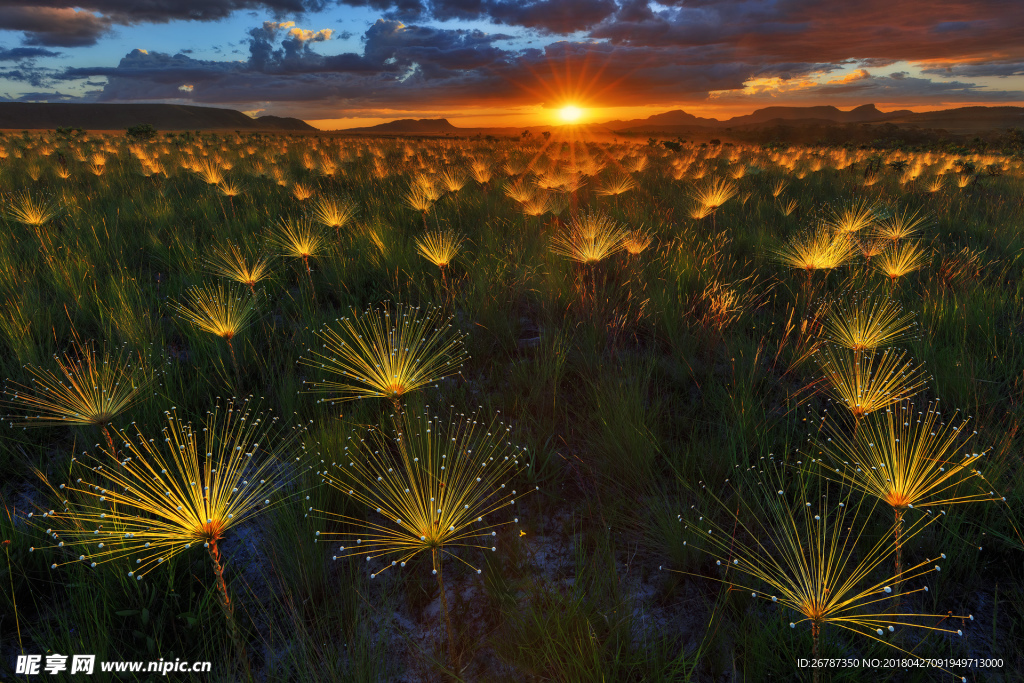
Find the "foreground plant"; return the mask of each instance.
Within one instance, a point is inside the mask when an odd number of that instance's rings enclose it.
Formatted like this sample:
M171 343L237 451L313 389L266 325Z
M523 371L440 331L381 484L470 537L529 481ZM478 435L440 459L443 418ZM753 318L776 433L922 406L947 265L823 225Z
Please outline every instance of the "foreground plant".
M93 342L84 342L75 334L70 349L62 356L54 356L58 372L29 365L25 366L31 377L31 387L8 381L4 401L7 405L31 411L28 415L5 416L8 420L23 422L26 426L95 425L99 427L110 449L114 447L109 427L112 420L123 413L142 398L142 392L152 383L152 375L141 361L133 362L125 351L113 356L106 349L100 357Z
M255 296L255 284L268 277L271 273L270 261L266 256L259 254L249 261L236 244L229 244L225 247L211 249L211 255L207 262L208 269L214 274L245 285L249 287L251 293Z
M340 229L345 227L353 221L358 211L357 204L347 199L336 200L325 198L321 198L314 203L312 211L312 217L318 223L326 227L333 228L336 233L336 237L340 237Z
M869 418L861 429L851 435L832 419L823 419L823 437L816 439L816 455L826 457L817 459L823 475L887 504L894 513L895 568L897 577L901 575L901 551L904 540L902 530L904 517L908 510L927 506L934 507L975 502L1001 500L993 491L981 488L985 480L977 468L977 459L985 453L961 451L976 432L968 432L968 418L960 419L956 411L949 422L943 422L936 402L929 404L924 412L915 411L911 403L902 401L889 408L877 419Z
M905 352L894 349L864 353L856 353L829 345L824 345L815 354L815 358L824 376L825 392L836 401L846 406L858 426L866 415L912 397L924 388L927 378L922 367L914 365Z
M714 558L722 573L709 578L795 612L799 617L789 624L792 629L805 622L811 624L812 657L818 658L821 633L827 624L885 644L914 657L921 656L882 638L898 628L914 628L962 636L962 630L941 627L951 616L882 612L879 604L889 602L894 585L901 577L881 570L895 550L892 529L872 543L865 522L878 501L846 491L830 495L814 475L784 467L769 457L740 477L740 487L726 501L709 492L705 493L713 502L708 509L697 509L684 528L695 547ZM902 572L902 579L909 582L940 570L939 556L926 559ZM904 542L917 535L941 517L923 514L911 523L904 534ZM922 584L904 594L928 592L928 586ZM819 681L819 669L814 669L814 681ZM787 485L796 492L791 496L786 493Z
M30 227L39 228L44 226L61 213L61 208L58 203L44 200L34 199L26 192L12 200L5 210L5 214L9 219Z
M365 311L360 317L338 319L334 327L326 326L316 334L322 340L322 352L309 349L310 357L300 359L301 363L328 373L341 376L340 380L323 380L306 382L314 391L330 393L330 397L324 400L332 404L338 401L377 397L389 399L397 412L401 412L400 399L408 393L459 372L467 356L463 344L463 335L451 326L451 317L444 318L441 308L397 307L393 310L387 302L381 309Z
M773 251L774 260L793 269L802 270L807 274L808 283L815 272L832 270L846 264L853 252L853 244L846 234L835 231L826 226L819 226L817 229L795 236L782 246Z
M232 287L219 284L215 286L207 284L203 286L194 286L186 290L184 302L176 304L177 314L201 330L217 336L225 340L230 352L236 376L239 372L237 361L232 341L234 337L247 327L255 314L256 299L248 293L244 293Z
M550 247L552 252L582 264L595 264L616 253L623 248L628 232L610 216L602 213L583 213L576 216L570 221L567 232L559 233L552 237Z
M904 313L901 305L893 299L883 296L865 296L857 294L841 295L838 302L832 306L824 327L827 338L838 345L851 350L858 356L864 351L894 344L912 339L916 331L916 323L913 313Z
M229 530L285 499L279 492L290 483L295 469L283 467L280 459L289 440L282 438L277 418L253 411L249 399L230 401L208 412L201 429L181 420L173 409L165 412L167 424L156 439L148 437L136 427L134 434L114 429L121 450L109 449L92 459L73 458L69 481L54 489L44 474L37 472L60 502L42 515L48 536L69 556L52 564L51 568L79 561L93 567L106 562L128 561L128 576L138 580L170 558L201 543L207 551L215 571L218 597L235 645L241 655L245 649L233 617L234 606L228 592L220 546Z
M443 281L446 285L445 269L455 258L461 250L464 237L454 229L426 232L422 238L415 238L418 253L440 269Z
M876 269L889 278L891 284L895 285L896 280L920 269L926 265L929 259L930 255L925 249L915 242L905 241L892 247L879 256L876 262Z
M283 255L302 260L312 283L311 269L309 260L320 254L326 242L324 236L320 230L316 229L310 221L305 220L283 219L279 222L278 233L274 235L273 241L279 248Z
M365 439L359 434L350 438L343 455L317 474L329 485L352 497L371 511L368 520L311 508L316 517L342 524L342 531L317 532L318 541L341 542L335 560L341 557L365 556L366 562L383 562L369 577L374 578L392 566L404 566L422 552L430 552L433 575L437 577L450 667L458 670L442 568L445 555L480 573L457 549L472 548L495 551L497 530L511 523L506 519L491 519L503 509L515 507L517 491L511 487L513 478L528 466L520 457L523 451L509 440L511 428L498 420L485 421L479 412L475 415L453 414L444 422L427 410L422 414L405 412L393 417L390 429L372 428Z

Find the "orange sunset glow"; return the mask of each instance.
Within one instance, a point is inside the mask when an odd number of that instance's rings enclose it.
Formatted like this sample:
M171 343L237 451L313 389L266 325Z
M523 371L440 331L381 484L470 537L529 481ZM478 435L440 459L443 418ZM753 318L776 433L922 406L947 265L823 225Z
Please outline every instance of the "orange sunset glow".
M722 121L771 106L834 106L844 111L871 102L882 112L905 110L921 112L967 106L1024 105L1024 56L1017 32L1024 6L997 0L888 3L878 0L853 4L742 2L653 4L643 0L532 0L521 4L490 0L465 7L451 0L417 0L389 7L387 3L312 4L296 15L274 18L243 15L240 6L288 14L280 0L215 0L194 11L167 1L144 12L118 0L88 1L73 12L50 0L1 13L0 76L9 101L114 102L167 102L229 107L258 114L301 118L322 129L369 126L397 119L446 119L458 127L522 127L635 120L674 110Z

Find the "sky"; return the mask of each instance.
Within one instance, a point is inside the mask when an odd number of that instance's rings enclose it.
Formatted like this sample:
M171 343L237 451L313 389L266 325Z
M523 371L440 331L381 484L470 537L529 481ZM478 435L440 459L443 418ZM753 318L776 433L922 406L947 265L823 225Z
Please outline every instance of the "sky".
M931 110L971 105L1024 105L1024 0L489 0L83 0L71 6L62 0L0 0L0 101L157 102L230 107L255 115L294 116L322 129L355 127L401 118L446 118L457 126L531 126L560 124L563 107L578 106L582 121L640 118L674 109L725 120L767 106L835 105L843 110L871 102L881 109Z

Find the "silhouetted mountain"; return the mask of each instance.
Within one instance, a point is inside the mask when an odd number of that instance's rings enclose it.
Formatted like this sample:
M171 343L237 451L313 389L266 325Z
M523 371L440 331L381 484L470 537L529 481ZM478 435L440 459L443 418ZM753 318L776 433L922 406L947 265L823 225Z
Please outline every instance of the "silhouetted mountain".
M665 113L658 114L642 119L626 120L628 121L615 120L604 123L604 127L615 130L641 126L647 126L670 125L675 126L690 125L713 126L720 123L717 119L697 117L682 110L673 110Z
M972 106L946 110L916 113L912 112L893 112L893 117L886 121L899 125L926 128L941 128L951 132L964 133L978 132L986 130L1014 128L1024 128L1024 108L1009 106L986 107L982 106Z
M401 119L367 127L345 129L344 133L373 134L391 134L432 135L450 133L460 133L465 134L467 130L455 127L445 119Z
M158 130L181 130L316 131L317 129L298 119L272 116L264 116L254 119L235 109L168 104L58 103L38 103L0 102L0 129L55 129L59 127L71 127L89 130L121 130L140 124L151 124Z

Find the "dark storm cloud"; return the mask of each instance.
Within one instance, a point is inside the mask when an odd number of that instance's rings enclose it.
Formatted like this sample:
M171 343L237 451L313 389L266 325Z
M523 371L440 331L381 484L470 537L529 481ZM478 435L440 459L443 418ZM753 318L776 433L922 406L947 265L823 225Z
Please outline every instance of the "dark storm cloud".
M110 30L111 20L88 11L77 11L69 7L59 8L43 8L22 6L8 6L0 1L0 28L25 32L24 44L33 46L81 47L95 44L101 36Z
M60 56L61 53L37 47L26 47L8 48L0 46L0 61L19 61L41 57L53 57Z
M1024 46L1019 36L1024 20L1024 4L1018 0L860 0L856 2L821 2L817 0L718 0L707 2L664 0L665 9L645 16L643 11L624 12L592 29L591 37L607 39L618 44L654 46L728 44L739 58L764 61L780 59L836 62L851 59L924 60L948 54L951 58L1000 52L1024 56Z
M615 13L618 7L614 0L497 0L486 4L487 17L497 23L537 29L549 33L564 34L582 30L592 27Z
M1017 76L1024 75L1024 60L1015 62L995 62L966 64L948 63L935 64L922 70L924 74L947 77L964 77L968 78L997 77L1004 78L1010 76Z
M165 22L177 19L204 21L222 19L239 10L268 10L282 16L321 10L335 3L330 0L76 0L72 2L63 0L0 0L0 9L23 9L35 12L44 12L48 10L68 10L74 7L101 14L114 23L129 24L144 22ZM6 29L6 24L0 23Z

